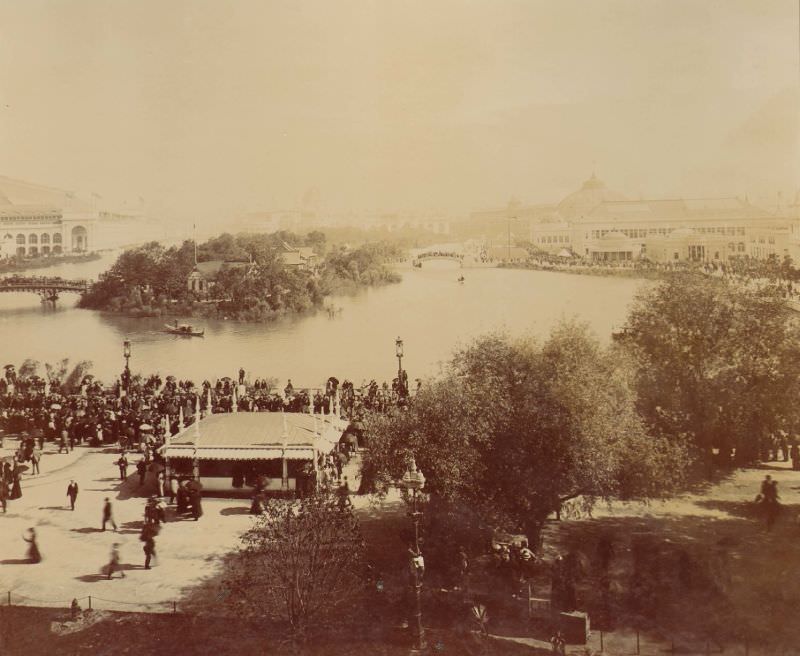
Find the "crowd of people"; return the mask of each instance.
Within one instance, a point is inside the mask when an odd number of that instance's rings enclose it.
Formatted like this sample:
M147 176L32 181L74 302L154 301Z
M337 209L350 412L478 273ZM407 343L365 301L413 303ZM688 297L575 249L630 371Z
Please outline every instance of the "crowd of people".
M266 378L249 381L241 368L236 379L226 377L196 385L192 381L154 375L143 377L123 374L111 387L86 374L76 389L68 389L58 380L47 380L35 375L19 376L11 364L0 379L0 448L6 435L19 436L14 453L3 458L0 467L0 504L5 513L9 502L23 497L23 473L40 474L40 459L47 443L57 448L57 453L68 453L83 444L95 447L110 445L120 448L115 461L121 482L128 481L129 469L134 466L139 488L154 483L156 490L145 505L141 535L146 569L150 568L156 553L155 541L167 517L166 502L175 518L199 520L202 515L202 485L190 475L168 475L161 449L168 435L174 435L208 413L243 412L294 412L335 413L356 425L366 411L384 411L408 401L408 382L404 371L391 385L365 381L359 386L330 377L323 389L296 389L290 379L283 390L275 390ZM357 442L358 430L349 430L339 447L328 454L321 454L315 468L311 462L297 475L297 497L305 496L320 488L339 492L344 502L351 491L342 470ZM266 480L257 480L254 487L251 512L262 513L267 494ZM109 498L103 501L100 530L118 530ZM42 558L34 528L25 535L30 563L38 563ZM114 544L104 572L110 580L117 572L124 576L119 560L118 544ZM74 511L79 493L79 483L70 479L66 492L69 508Z
M9 365L0 379L0 448L3 434L21 436L17 452L4 458L0 472L0 502L5 512L8 502L22 497L22 474L27 471L38 475L41 456L47 442L57 446L58 453L68 453L83 443L91 446L116 445L120 450L120 476L125 479L129 463L125 454L134 451L142 453L136 467L142 483L149 471L156 475L160 492L166 491L172 483L163 477L163 460L159 451L165 440L209 413L242 412L313 412L319 414L336 413L356 426L367 410L383 412L408 401L408 381L404 371L390 384L364 381L360 386L331 377L321 389L296 389L290 379L283 390L274 389L266 379L258 378L249 382L242 368L236 378L224 377L214 381L205 380L198 386L192 381L154 374L147 377L123 375L112 386L105 386L91 375L86 375L77 389L67 389L60 380L47 380L35 375L18 376L15 367ZM333 476L342 465L332 453L329 461L320 464ZM344 451L354 448L358 429L347 431Z
M526 263L527 268L590 273L613 273L630 272L639 274L681 272L695 271L722 278L729 282L748 285L775 284L786 298L799 298L800 292L796 286L800 278L800 272L790 262L780 262L775 258L759 259L746 256L732 257L726 260L715 260L704 262L694 262L683 260L656 262L641 258L610 260L593 260L577 257L563 257L546 253L539 253L529 257Z

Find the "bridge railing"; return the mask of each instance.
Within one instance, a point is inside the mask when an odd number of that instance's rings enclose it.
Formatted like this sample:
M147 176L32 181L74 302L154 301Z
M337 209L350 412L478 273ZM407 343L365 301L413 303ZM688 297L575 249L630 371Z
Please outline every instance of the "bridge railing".
M11 290L28 291L49 290L82 291L88 289L89 285L88 281L84 280L30 279L7 279L0 279L0 290Z
M461 253L437 252L427 252L416 255L415 259L422 259L445 258L450 259L464 259L465 255Z

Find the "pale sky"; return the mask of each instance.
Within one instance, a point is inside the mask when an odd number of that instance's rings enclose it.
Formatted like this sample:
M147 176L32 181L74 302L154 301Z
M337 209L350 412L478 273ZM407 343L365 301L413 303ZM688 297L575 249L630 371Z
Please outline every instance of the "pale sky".
M236 211L293 207L308 188L317 188L323 205L332 209L437 209L456 212L503 205L514 195L527 203L557 201L595 171L610 187L634 197L794 194L800 185L798 2L794 0L459 0L0 0L0 174L64 188L97 192L108 198L141 196L162 216L228 219Z

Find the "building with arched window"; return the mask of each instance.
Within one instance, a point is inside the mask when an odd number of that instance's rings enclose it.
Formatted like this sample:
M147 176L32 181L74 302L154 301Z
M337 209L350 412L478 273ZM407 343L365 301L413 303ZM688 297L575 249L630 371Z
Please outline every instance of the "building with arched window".
M144 219L138 203L130 209L114 210L98 207L98 195L87 201L70 192L0 176L0 235L11 235L0 240L3 249L0 257L27 257L89 252L148 241L160 238L163 226Z

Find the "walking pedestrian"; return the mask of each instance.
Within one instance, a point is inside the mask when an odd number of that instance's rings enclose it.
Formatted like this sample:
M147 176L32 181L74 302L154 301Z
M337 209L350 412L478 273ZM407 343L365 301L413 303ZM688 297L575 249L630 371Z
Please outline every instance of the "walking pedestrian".
M71 510L74 511L75 505L79 490L78 485L74 480L70 480L70 482L67 488L66 494L70 500Z
M109 522L116 532L118 528L113 517L113 512L112 505L109 499L105 498L104 502L102 520L102 531L106 531L106 524Z
M201 494L199 490L195 488L191 488L189 492L189 501L191 513L194 521L198 521L203 513L202 509Z
M65 453L69 453L67 442L67 431L62 429L61 433L58 452L60 455L63 451Z
M173 504L178 493L178 480L176 476L171 476L169 480L169 484L168 488L169 492L169 503Z
M767 530L771 530L775 522L780 511L780 507L779 496L777 486L777 481L773 480L770 475L766 475L761 486L760 500L765 511Z
M122 454L116 463L118 465L120 474L120 480L123 481L127 478L128 461L123 452Z
M40 473L40 469L39 465L41 457L41 450L38 448L34 448L31 454L30 459L32 467L32 474L36 475Z
M144 542L143 549L145 556L145 569L150 569L151 560L156 556L154 536L150 530L144 534L142 538Z
M137 472L139 476L139 486L143 485L145 480L146 474L147 465L144 459L140 459L136 465Z
M120 570L121 576L121 578L125 578L125 573L120 569L120 565L119 544L115 542L112 546L109 562L107 566L107 579L111 579L115 571Z
M189 493L187 489L186 490L186 485L182 483L183 484L179 484L176 493L176 512L180 515L186 513L189 503Z
M36 564L42 561L41 554L37 543L37 539L35 530L32 526L28 531L28 536L23 536L23 539L29 544L28 551L28 557L31 564Z
M18 465L15 464L12 472L11 481L11 488L10 499L14 500L18 499L22 497L21 483L20 481L21 471Z

